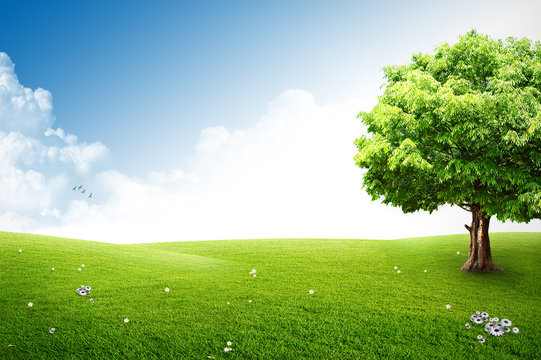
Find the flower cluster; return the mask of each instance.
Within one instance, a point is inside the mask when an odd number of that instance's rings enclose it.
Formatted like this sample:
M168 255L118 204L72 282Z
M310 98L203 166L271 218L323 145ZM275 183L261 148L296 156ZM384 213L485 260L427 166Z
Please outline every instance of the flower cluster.
M92 287L88 286L81 285L81 287L77 289L77 294L82 296L86 296L86 295L90 294L91 288Z
M233 344L231 343L233 342L229 341L225 344L228 346L224 348L224 352L229 352L233 350L230 346Z
M511 332L510 325L511 327L512 323L509 319L503 319L500 321L498 317L490 318L487 312L481 312L477 311L476 314L471 315L470 320L472 323L480 325L485 324L484 331L488 333L493 336L501 336L510 332ZM480 343L484 343L485 339L482 335L478 335L478 339ZM511 330L515 333L519 333L519 329L515 327ZM471 328L471 324L467 323L465 325L467 329Z
M257 272L256 269L252 269L249 274L253 276L255 278L257 276L256 273Z

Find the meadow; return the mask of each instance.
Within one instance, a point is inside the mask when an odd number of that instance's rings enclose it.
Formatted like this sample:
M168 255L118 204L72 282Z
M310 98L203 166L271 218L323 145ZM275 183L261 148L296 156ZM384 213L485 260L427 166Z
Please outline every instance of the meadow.
M467 259L469 236L465 234L394 240L284 239L235 240L160 243L151 238L147 244L120 245L0 231L0 358L5 359L439 359L541 359L541 338L537 311L541 308L541 233L492 233L491 240L494 261L506 270L492 273L466 273L459 268ZM471 324L469 317L477 311L486 311L491 316L510 319L520 332L497 337L484 333L482 325ZM92 286L90 294L82 297L75 292L82 285ZM476 338L481 334L487 339L482 345Z

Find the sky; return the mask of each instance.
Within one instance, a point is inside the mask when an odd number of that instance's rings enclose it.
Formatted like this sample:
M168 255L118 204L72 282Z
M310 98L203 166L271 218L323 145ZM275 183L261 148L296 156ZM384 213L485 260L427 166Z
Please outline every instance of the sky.
M297 237L390 239L466 232L462 225L471 221L469 213L448 205L433 213L403 214L400 209L374 202L361 190L362 172L352 161L356 151L353 141L366 131L355 115L372 108L382 90L382 66L407 63L415 52L431 53L436 45L455 42L472 28L496 38L515 37L541 40L541 30L536 17L541 11L541 1L378 1L278 1L274 2L242 1L152 1L82 2L0 1L0 229L122 243L211 239ZM524 224L491 222L491 231L541 231L541 220Z

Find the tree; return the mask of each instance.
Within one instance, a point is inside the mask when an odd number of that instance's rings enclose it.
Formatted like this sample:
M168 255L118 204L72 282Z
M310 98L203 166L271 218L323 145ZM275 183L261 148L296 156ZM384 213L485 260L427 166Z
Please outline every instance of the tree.
M384 67L385 88L376 105L370 112L361 112L358 116L367 127L368 134L354 141L359 150L354 159L358 166L367 169L363 178L363 186L374 201L383 197L383 203L401 207L405 213L420 210L431 212L445 204L455 205L471 213L472 223L465 226L470 234L469 258L461 268L468 271L503 270L492 261L489 237L489 226L492 215L502 221L528 222L541 217L541 43L523 39L494 40L473 30L465 35L454 45L445 44L435 47L435 55L415 54L408 65Z

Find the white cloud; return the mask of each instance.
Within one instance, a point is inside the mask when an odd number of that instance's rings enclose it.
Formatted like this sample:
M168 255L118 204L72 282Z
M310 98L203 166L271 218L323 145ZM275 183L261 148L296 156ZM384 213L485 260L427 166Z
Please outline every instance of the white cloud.
M0 129L7 131L17 131L24 134L31 135L37 135L54 121L52 114L52 96L49 91L38 88L34 91L24 87L20 84L14 71L14 65L6 53L0 52Z
M191 161L193 172L188 174L178 169L165 173L151 172L146 179L132 178L113 170L105 171L95 175L91 182L99 189L96 196L105 198L102 202L74 200L61 218L61 226L43 227L36 232L124 243L208 239L290 237L395 238L464 232L463 224L470 222L469 214L457 208L445 207L431 215L425 213L403 214L401 210L372 202L361 188L361 170L354 165L353 158L356 151L353 141L364 131L355 117L360 109L370 109L370 104L363 105L360 98L341 104L318 106L312 95L302 90L288 90L269 105L268 111L253 127L240 130L230 130L224 127L208 127L202 130ZM520 225L512 229L539 231L539 221L528 226ZM491 229L505 230L512 228L494 222Z
M92 163L104 160L108 154L108 150L106 146L99 142L95 142L90 144L83 143L78 145L70 145L59 149L59 159L60 161L73 164L78 172L82 174L88 173L91 167Z

